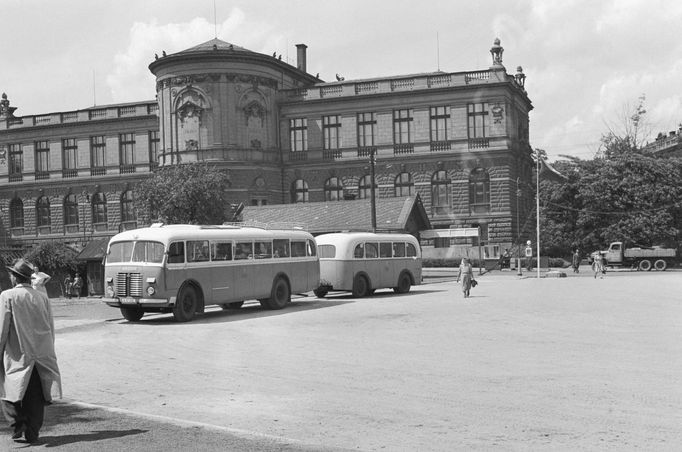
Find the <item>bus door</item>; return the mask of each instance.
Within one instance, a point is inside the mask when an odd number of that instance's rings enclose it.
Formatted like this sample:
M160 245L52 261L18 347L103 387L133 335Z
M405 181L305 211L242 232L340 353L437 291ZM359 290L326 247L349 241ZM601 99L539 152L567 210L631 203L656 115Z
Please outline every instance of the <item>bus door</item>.
M379 259L380 273L377 277L381 278L377 282L377 287L393 287L396 283L397 279L396 274L396 263L393 256L392 242L379 242Z
M212 298L215 303L219 303L223 301L230 301L234 299L234 294L235 278L234 273L235 267L233 264L233 250L231 241L217 241L211 243L211 282Z
M169 295L170 296L176 296L181 283L187 279L187 272L185 260L185 249L183 240L170 243L168 250L165 277L165 288Z
M236 241L234 247L233 276L232 280L233 292L233 298L236 302L254 298L253 294L255 288L255 284L260 275L255 274L254 269L254 254L253 241ZM267 292L271 291L269 282L267 285Z

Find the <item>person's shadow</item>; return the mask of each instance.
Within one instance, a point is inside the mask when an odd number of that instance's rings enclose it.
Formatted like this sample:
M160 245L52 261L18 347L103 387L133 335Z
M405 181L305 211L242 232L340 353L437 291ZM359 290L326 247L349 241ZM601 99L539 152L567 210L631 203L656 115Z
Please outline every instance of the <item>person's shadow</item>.
M34 445L43 445L47 448L63 446L68 444L77 443L92 442L127 436L140 434L148 432L148 430L134 429L130 429L126 430L95 430L88 433L76 434L71 434L55 436L41 436Z

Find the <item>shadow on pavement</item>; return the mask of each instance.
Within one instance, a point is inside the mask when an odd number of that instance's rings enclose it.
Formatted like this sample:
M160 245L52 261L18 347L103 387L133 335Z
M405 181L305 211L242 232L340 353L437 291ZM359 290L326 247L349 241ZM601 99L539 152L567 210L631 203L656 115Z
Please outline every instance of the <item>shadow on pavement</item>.
M128 430L96 430L89 433L81 434L74 434L59 436L43 436L39 438L39 444L43 444L46 447L58 447L73 443L91 442L116 438L120 438L125 436L143 434L148 432L148 430L134 429L130 429Z

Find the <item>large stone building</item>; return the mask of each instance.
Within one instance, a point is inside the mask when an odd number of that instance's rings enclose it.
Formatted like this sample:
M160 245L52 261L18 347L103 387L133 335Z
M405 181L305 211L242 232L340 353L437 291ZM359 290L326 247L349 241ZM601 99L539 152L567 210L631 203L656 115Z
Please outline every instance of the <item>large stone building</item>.
M124 229L140 226L133 204L136 183L149 175L156 166L210 160L230 175L230 200L250 206L320 201L339 202L371 198L373 172L377 203L385 198L419 195L435 229L478 227L489 258L528 233L521 230L533 204L531 148L529 142L529 111L533 108L524 87L525 77L520 67L514 75L508 74L502 63L503 49L497 39L490 51L492 62L490 68L465 72L436 72L348 81L337 75L337 81L325 82L307 72L306 45L297 44L297 65L216 39L174 54L158 56L148 67L156 77L157 100L19 117L4 94L0 108L0 243L31 245L44 240L60 240L79 248L94 238L106 238ZM434 239L427 244L447 247L451 239Z

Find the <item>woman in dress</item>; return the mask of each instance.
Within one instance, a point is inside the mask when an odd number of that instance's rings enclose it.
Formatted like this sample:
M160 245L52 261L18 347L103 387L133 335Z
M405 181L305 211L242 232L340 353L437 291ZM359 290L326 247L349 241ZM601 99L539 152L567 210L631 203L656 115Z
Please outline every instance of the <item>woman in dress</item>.
M461 277L462 291L465 298L469 297L471 287L471 283L473 279L473 269L471 264L468 258L463 258L459 267L459 270L457 278L457 282L459 282Z

